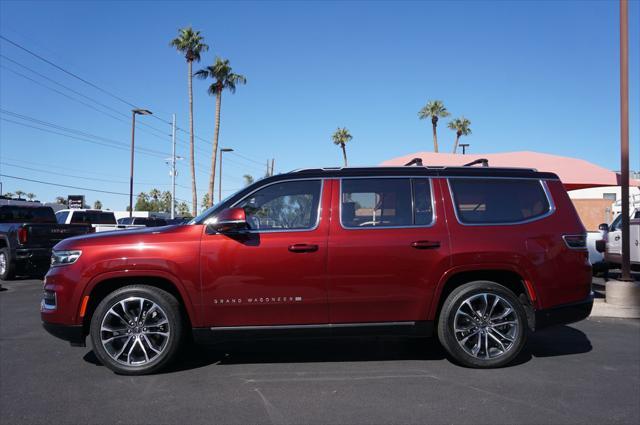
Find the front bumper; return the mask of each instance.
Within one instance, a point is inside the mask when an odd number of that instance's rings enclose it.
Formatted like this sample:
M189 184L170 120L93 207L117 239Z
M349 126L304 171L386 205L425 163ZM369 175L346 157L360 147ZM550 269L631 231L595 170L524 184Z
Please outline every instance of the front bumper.
M586 318L590 315L593 305L593 293L591 293L586 299L576 302L568 304L564 304L547 309L539 310L535 311L535 329L538 330L550 326L568 324L580 321Z
M66 325L43 322L43 327L47 332L56 337L69 342L73 346L78 346L82 347L86 346L86 336L82 325Z

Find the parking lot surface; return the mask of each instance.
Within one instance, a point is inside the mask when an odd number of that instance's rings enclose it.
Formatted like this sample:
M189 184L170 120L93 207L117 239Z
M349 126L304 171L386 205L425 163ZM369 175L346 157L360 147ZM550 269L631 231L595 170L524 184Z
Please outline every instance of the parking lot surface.
M41 282L34 279L3 283L4 289L0 293L0 423L120 423L124 424L205 423L490 423L494 424L519 423L640 423L640 320L592 318L574 325L557 327L532 335L524 352L513 366L495 370L476 370L463 368L451 363L435 340L364 338L229 343L211 347L190 349L172 369L162 374L138 377L117 376L99 364L90 348L75 348L48 335L41 327L39 313Z

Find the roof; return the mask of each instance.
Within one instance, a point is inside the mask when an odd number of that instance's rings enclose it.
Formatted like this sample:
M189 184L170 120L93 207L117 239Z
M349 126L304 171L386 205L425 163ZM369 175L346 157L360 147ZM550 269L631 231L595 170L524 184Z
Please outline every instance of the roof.
M448 164L452 166L459 166L477 158L486 158L491 166L506 167L528 167L556 174L561 180L567 190L607 186L619 186L622 182L619 174L593 163L578 158L528 151L511 152L486 154L469 154L465 155L445 153L423 152L418 152L383 161L382 166L396 166L405 164L414 158L420 158L425 165L436 164ZM640 186L640 181L631 179L629 185Z

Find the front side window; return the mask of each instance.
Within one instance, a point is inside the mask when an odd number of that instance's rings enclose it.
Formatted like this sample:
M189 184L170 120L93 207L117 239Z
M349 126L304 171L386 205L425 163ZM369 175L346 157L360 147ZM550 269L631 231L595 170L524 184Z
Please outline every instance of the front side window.
M369 179L343 179L341 186L341 222L344 228L391 227L421 226L431 224L433 220L433 210L431 196L431 187L428 179L394 178L373 178Z
M543 216L550 212L551 206L545 191L540 181L531 179L461 178L450 178L449 182L458 218L462 223L471 224L503 224L523 222Z
M268 230L272 231L283 230L302 230L314 228L317 224L321 190L321 180L301 180L273 184L258 190L240 202L236 206L244 209L251 230Z

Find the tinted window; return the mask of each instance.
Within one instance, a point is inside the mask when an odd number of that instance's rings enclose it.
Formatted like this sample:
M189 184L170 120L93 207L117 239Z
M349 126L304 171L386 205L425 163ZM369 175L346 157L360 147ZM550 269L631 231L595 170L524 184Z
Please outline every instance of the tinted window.
M117 224L113 213L104 212L98 211L74 211L71 219L71 223L99 224Z
M271 185L257 191L236 205L242 207L245 211L250 228L254 230L272 230L305 229L313 228L317 224L321 187L321 180L302 180L304 181L284 182Z
M341 208L341 221L343 226L349 228L380 227L427 225L433 221L433 214L429 179L420 179L377 178L373 179L342 179Z
M462 223L479 224L514 223L539 217L549 212L550 205L545 192L539 180L512 179L451 178L449 182L453 195L458 217Z
M0 206L0 222L10 223L12 222L35 223L57 223L53 210L49 207L33 207L11 206Z

